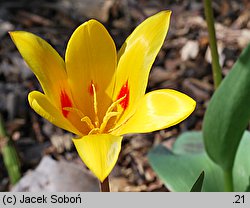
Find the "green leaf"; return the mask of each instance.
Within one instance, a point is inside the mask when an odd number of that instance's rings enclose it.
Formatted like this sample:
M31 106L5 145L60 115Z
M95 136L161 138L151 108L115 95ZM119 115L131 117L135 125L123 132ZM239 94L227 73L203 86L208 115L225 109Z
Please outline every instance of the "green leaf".
M212 97L207 110L205 114L203 126L204 138L205 145L207 152L211 159L219 165L225 170L230 170L232 169L237 149L245 129L246 129L250 116L250 51L250 45L249 45L242 53L230 72L223 81Z
M194 184L190 191L191 192L201 192L203 184L204 178L204 176L205 174L203 170L200 175Z
M213 162L207 155L203 147L203 141L201 132L187 132L178 137L173 147L173 150L171 151L160 145L150 151L148 157L150 163L154 170L159 176L164 183L167 188L171 191L189 192L193 184L196 180L198 175L204 170L206 174L204 181L202 190L207 192L212 191L223 191L223 174L222 169Z
M6 131L5 129L4 122L0 113L0 140L2 144L1 147L1 152L3 156L3 160L9 176L11 184L13 184L13 185L18 182L18 181L21 177L20 163L19 159L18 154L12 141L8 136Z
M13 184L13 185L18 182L21 177L20 164L18 156L15 148L11 140L8 140L4 146L2 148L3 160L9 176L11 184Z
M148 154L150 164L164 183L166 187L173 191L182 191L189 192L198 175L204 170L206 174L203 184L202 191L223 191L223 170L211 160L206 153L203 147L203 140L201 132L192 131L184 133L178 137L171 151L160 145L150 151L149 156ZM250 191L249 185L250 171L250 131L245 131L239 146L237 152L233 169L234 191L239 192Z
M246 192L250 192L250 180L249 178L249 183L245 191Z
M186 132L180 135L173 145L173 150L175 153L176 154L181 154L179 155L186 154L191 154L204 153L204 146L202 138L202 132L200 131L189 131L191 132Z
M233 170L234 186L234 191L240 192L245 191L250 191L249 189L250 167L250 133L249 131L245 131L245 132L239 146L236 156Z

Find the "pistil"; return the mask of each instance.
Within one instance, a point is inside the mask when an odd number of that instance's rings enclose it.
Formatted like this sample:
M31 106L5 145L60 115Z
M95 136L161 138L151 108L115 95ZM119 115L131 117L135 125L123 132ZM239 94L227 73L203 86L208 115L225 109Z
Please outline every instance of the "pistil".
M88 134L98 134L106 132L110 132L111 129L107 130L106 128L110 119L116 117L116 118L111 125L111 127L114 127L118 119L119 119L123 112L123 110L118 112L117 110L118 108L117 106L125 99L127 95L125 95L112 103L107 110L104 117L103 118L101 125L100 126L98 115L98 108L97 99L96 88L94 84L92 82L91 85L91 89L93 97L93 104L95 116L94 118L94 122L91 121L90 117L87 116L82 113L81 110L78 109L74 107L65 107L62 109L68 112L76 113L80 119L80 121L86 123L86 124L90 130Z

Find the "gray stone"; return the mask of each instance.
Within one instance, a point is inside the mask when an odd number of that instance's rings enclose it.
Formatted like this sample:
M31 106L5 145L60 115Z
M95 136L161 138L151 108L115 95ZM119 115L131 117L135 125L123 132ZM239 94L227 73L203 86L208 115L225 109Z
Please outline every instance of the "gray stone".
M23 192L27 191L32 192L39 192L43 191L56 192L92 192L99 191L98 180L84 169L73 163L69 162L65 160L56 161L52 159L52 158L48 156L44 156L39 164L35 170L30 171L13 187L11 191L16 192Z

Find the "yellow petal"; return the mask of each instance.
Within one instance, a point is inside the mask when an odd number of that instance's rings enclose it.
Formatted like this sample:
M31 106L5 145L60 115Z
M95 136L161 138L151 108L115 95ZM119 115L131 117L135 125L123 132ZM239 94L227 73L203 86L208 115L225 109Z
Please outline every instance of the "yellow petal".
M94 84L97 95L98 111L99 118L103 118L106 111L111 102L114 86L114 80L113 78L116 67L117 58L116 57L116 49L113 41L109 34L102 24L95 20L91 20L84 23L75 30L70 39L66 51L66 69L72 91L77 107L82 111L84 115L89 116L94 121L93 96L93 90L90 85Z
M160 90L156 90L146 94L138 104L135 114L120 128L113 132L111 134L120 135L130 133L144 133L162 129L172 126L182 121L190 115L193 111L195 109L196 103L193 99L186 95L177 91L168 89L164 89Z
M116 163L121 149L121 145L122 137L120 136L115 136L107 134L97 134L95 135L88 135L81 138L73 139L74 144L76 147L78 153L82 160L86 165L94 174L101 182L103 182L105 178L109 175Z
M39 115L43 117L49 121L53 124L61 128L76 134L78 135L82 135L63 115L52 103L48 100L47 96L37 91L32 91L28 96L28 100L30 105Z
M24 59L27 63L38 79L42 87L45 94L47 95L51 102L54 102L57 106L61 106L60 99L60 95L61 91L68 91L67 80L64 61L56 51L45 41L39 37L31 33L26 32L22 31L17 31L9 33L16 46Z
M116 83L114 95L114 100L123 96L123 94L130 94L125 99L123 103L127 102L127 109L123 115L123 119L129 117L133 112L137 103L142 97L145 93L146 88L148 80L148 76L152 65L163 43L167 33L169 26L171 11L164 11L150 17L140 24L127 39L120 50L118 54L119 58L116 79Z

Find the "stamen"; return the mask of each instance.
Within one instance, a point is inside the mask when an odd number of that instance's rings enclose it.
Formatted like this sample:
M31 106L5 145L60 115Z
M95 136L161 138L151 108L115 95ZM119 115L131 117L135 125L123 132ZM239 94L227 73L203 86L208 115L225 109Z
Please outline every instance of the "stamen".
M114 108L123 100L126 98L126 95L121 98L112 103L111 105L106 112L106 113L103 119L102 123L100 127L100 132L103 132L105 129L107 124L110 119L111 118L115 116L119 116L122 112L113 112Z
M125 124L132 116L132 115L129 117L123 122L117 126L109 130L108 133L115 131Z
M95 85L92 80L89 88L89 92L92 97L93 95L94 117L94 121L91 120L90 117L84 115L81 110L80 110L76 108L71 105L70 101L68 101L66 93L63 92L62 96L64 103L63 101L62 109L66 117L69 112L73 112L79 116L80 120L86 124L90 130L88 134L90 135L93 134L99 134L106 131L110 132L117 129L118 128L124 124L121 124L112 129L108 130L105 129L107 126L111 118L116 117L112 122L111 126L109 128L115 125L115 124L119 119L128 105L128 101L129 93L127 81L126 83L122 88L122 89L117 98L117 100L112 103L107 110L101 124L99 122L98 113L97 92L96 85ZM118 108L116 107L120 104L123 109L124 110L120 109L117 113Z
M63 110L66 110L70 112L76 112L77 114L81 119L81 121L86 123L90 129L94 129L95 127L92 123L89 117L84 115L79 109L72 107L64 107Z
M115 127L111 129L109 129L108 133L110 133L116 130L125 124L127 122L124 122Z
M92 129L89 133L89 135L95 134L99 134L100 133L100 129L99 128L96 128Z
M126 95L122 97L117 100L111 104L111 105L108 109L106 113L107 114L113 111L113 110L119 103L125 99L127 95Z
M94 128L95 130L95 127L92 123L89 117L88 116L84 116L81 120L81 121L86 123L89 127L89 128L93 130Z
M99 120L98 116L97 103L97 98L95 85L92 83L91 82L91 86L93 91L93 96L94 106L95 118L95 122L94 122L96 127L99 127Z
M107 124L109 120L113 117L117 116L122 112L109 112L108 114L107 112L100 127L100 132L103 132L104 131Z
M116 110L117 105L124 101L128 95L129 94L126 94L115 101L110 105L106 112L104 117L103 118L101 125L99 124L97 100L97 96L95 84L92 81L90 87L91 88L90 93L93 97L93 101L95 117L95 121L93 123L89 117L84 115L81 110L71 106L63 107L62 110L68 112L73 112L77 114L80 118L81 122L85 122L87 126L88 126L90 130L88 134L90 135L93 134L99 134L105 131L105 129L109 122L111 118L115 117L117 118L113 121L111 125L113 126L122 114L124 110L117 112L117 108ZM120 125L114 128L109 130L108 132L110 132L117 129L118 128L124 124L120 124Z

